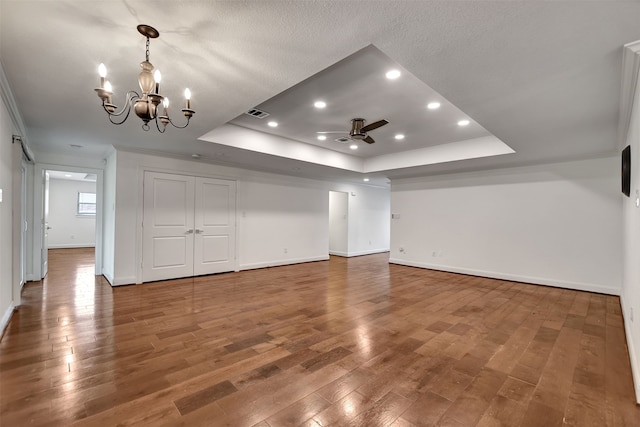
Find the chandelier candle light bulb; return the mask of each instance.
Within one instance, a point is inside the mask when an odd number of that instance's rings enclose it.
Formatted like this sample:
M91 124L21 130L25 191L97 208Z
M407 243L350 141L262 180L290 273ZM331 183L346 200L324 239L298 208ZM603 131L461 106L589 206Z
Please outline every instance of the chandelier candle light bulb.
M100 88L105 88L105 79L107 74L107 70L105 65L103 64L105 63L100 63L98 68L98 72L100 77Z
M184 92L184 96L186 100L186 109L188 110L191 108L190 103L191 93L189 89L190 88L186 88Z
M159 87L161 80L161 75L160 71L156 69L154 73L155 87L155 94L159 94Z

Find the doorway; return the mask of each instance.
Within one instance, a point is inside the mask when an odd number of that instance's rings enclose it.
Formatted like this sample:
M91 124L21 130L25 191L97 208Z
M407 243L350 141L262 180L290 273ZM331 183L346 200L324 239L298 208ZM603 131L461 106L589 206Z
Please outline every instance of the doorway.
M349 194L345 192L333 191L329 191L329 255L348 256L348 200Z
M91 267L95 275L101 274L102 210L102 170L66 166L46 165L38 164L35 169L34 196L34 241L33 254L33 275L35 280L43 279L49 271L49 249L63 251L67 249L82 250L92 252L93 265Z
M49 250L55 249L62 253L66 250L83 248L95 251L96 241L96 174L90 173L47 169L45 173L44 192L44 223L42 269L43 278L47 274L49 262Z

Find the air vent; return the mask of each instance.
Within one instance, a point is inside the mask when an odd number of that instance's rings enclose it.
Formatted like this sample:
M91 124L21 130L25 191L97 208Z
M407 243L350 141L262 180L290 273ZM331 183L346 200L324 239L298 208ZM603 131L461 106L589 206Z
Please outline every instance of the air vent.
M270 115L271 114L261 110L259 110L254 108L246 112L247 115L261 119L262 119Z
M350 142L350 138L346 137L340 137L334 140L337 142L343 143L347 143Z

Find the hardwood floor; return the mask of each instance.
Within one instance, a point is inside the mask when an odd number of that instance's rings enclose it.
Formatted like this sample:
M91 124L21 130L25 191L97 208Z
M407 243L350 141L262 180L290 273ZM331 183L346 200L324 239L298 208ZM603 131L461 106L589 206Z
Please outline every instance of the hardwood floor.
M0 344L0 426L80 426L173 425L196 426L442 426L640 426L640 410L635 401L618 297L466 276L387 264L388 254L312 263L115 288L94 275L92 250L50 250L50 270L46 280L26 285L21 309L15 314Z

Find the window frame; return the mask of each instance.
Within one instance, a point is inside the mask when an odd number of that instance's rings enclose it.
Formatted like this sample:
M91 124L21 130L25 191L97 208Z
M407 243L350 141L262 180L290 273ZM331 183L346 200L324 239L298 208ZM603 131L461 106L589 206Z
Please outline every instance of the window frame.
M76 206L76 215L81 217L92 216L96 216L96 208L97 196L95 192L90 192L78 191L76 201L77 201ZM81 200L82 195L93 195L93 202ZM81 211L81 205L85 206L93 206L93 212L88 212L85 210Z

